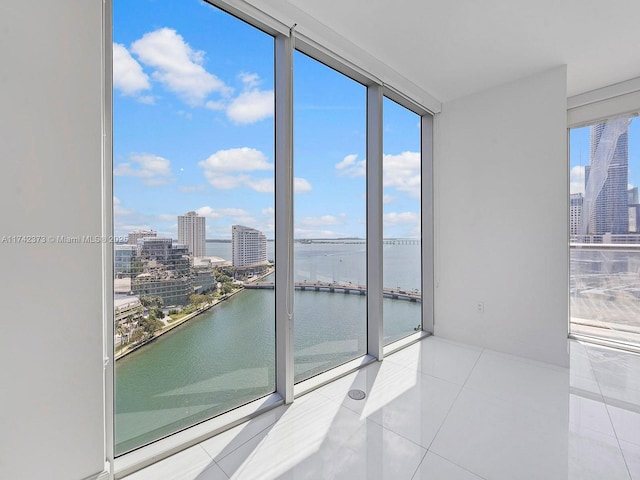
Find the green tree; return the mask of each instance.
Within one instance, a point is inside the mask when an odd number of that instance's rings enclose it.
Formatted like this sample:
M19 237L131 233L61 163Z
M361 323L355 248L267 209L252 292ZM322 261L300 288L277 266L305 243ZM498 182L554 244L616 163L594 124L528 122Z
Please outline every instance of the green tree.
M140 327L146 335L148 337L152 336L155 332L163 327L162 321L156 318L155 313L151 312L148 317L141 320L140 323Z
M140 297L140 301L143 306L147 308L154 306L162 308L164 304L162 297L158 296L148 296L144 295Z
M198 308L202 308L203 305L209 301L209 299L207 295L201 294L193 294L189 296L189 298L190 302Z
M134 329L131 333L130 337L130 341L133 343L137 343L141 341L146 338L145 332L141 327Z

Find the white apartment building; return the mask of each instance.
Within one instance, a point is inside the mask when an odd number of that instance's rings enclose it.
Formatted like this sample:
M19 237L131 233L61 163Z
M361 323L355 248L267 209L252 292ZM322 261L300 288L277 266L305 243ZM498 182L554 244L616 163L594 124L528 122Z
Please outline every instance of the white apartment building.
M255 229L239 225L232 225L232 265L235 267L243 267L263 264L267 262L267 243L266 236L261 232Z
M184 215L178 216L178 243L188 246L189 253L195 257L200 257L205 256L206 250L206 239L205 235L206 229L206 218L198 215L195 211L190 211Z

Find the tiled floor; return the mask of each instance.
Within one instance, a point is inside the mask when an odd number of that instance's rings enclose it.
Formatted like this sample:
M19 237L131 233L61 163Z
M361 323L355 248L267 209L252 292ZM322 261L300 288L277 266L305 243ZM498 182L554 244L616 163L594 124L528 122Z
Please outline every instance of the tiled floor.
M566 369L431 337L363 369L244 424L127 477L131 480L297 479L347 479L512 480L516 479L555 480L640 480L640 356L571 341L571 369ZM354 388L364 390L368 396L361 401L349 399L347 392Z

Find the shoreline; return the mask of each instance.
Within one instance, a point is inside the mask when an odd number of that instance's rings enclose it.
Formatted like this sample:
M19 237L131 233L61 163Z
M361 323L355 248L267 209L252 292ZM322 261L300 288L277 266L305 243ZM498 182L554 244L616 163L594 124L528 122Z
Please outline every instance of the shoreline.
M179 326L196 317L222 302L245 290L244 284L242 287L220 298L216 299L213 303L207 304L201 308L191 313L184 316L184 317L169 324L153 334L150 338L140 343L125 349L114 355L114 362L115 362L146 345ZM258 281L272 274L276 270L271 266L265 274L258 276L250 283Z
M190 320L196 317L222 302L245 290L243 285L243 287L222 297L217 299L211 304L207 304L201 308L191 313L184 316L184 317L169 324L153 334L150 338L129 348L126 348L122 351L114 355L114 362L119 360L124 357L146 345L152 342L158 338Z

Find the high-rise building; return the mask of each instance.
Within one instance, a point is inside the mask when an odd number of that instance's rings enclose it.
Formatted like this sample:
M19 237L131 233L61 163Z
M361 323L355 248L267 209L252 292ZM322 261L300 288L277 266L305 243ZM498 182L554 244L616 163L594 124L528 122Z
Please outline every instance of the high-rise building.
M190 211L184 215L178 216L178 242L187 246L189 253L195 257L201 257L206 255L206 218L197 214L196 212Z
M577 193L575 194L570 194L570 236L580 235L580 224L582 213L583 197L582 193Z
M262 265L267 263L267 243L266 236L261 232L255 229L239 225L232 225L232 263L234 267L243 267L257 265Z
M129 231L127 245L138 245L138 240L149 237L157 237L157 232L153 230L137 230L130 233Z
M132 271L132 266L137 254L138 247L134 245L114 245L114 275L119 276L117 275L130 274Z
M607 233L616 234L625 234L629 232L628 189L628 124L623 120L615 119L604 123L595 124L591 128L590 151L590 165L585 168L585 182L586 188L584 202L585 219L583 217L583 233L594 235L599 235Z
M170 252L172 245L172 239L168 238L154 237L147 237L139 240L140 252L141 258L145 260L154 260L164 265L168 260L170 256Z

